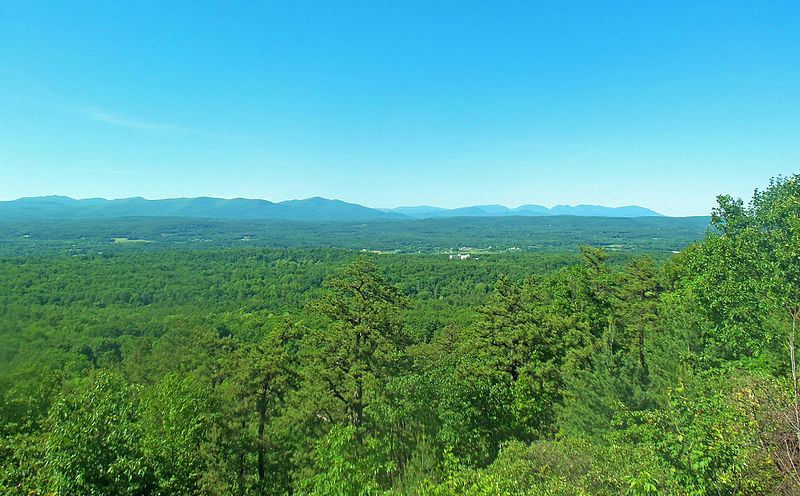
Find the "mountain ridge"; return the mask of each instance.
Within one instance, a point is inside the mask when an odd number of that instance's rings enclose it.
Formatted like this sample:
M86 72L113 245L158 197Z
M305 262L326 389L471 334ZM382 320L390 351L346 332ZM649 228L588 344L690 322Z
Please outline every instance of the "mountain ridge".
M551 208L530 204L512 208L501 205L476 205L451 209L429 206L398 207L390 209L373 208L340 200L315 197L277 202L260 199L235 198L229 199L201 196L149 200L139 197L112 199L95 198L77 199L59 195L34 197L25 197L9 201L0 201L0 218L11 220L57 219L80 219L141 216L148 217L178 217L232 219L274 219L312 221L344 221L390 219L420 219L450 217L546 216L563 215L610 217L630 217L663 216L657 212L640 206L608 207L597 205L558 205Z
M566 205L557 205L551 208L533 204L527 204L515 208L511 208L500 205L478 205L449 209L438 207L423 206L415 207L397 207L393 209L382 209L383 211L401 213L410 217L419 218L451 217L462 216L508 216L512 215L535 216L570 215L582 216L625 217L664 216L653 210L635 205L616 207L583 204L574 206Z

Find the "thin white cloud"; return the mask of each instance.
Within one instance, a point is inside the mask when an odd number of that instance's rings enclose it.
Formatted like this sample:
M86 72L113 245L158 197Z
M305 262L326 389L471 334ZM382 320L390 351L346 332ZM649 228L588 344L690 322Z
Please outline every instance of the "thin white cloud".
M149 131L166 131L189 132L195 132L188 128L171 124L156 122L134 120L119 116L109 112L99 109L91 109L87 111L89 118L95 121L135 129Z
M11 98L19 102L24 102L30 105L45 106L66 113L87 117L91 120L108 124L146 131L165 132L197 132L192 129L172 124L159 122L133 119L119 115L94 105L81 104L68 99L31 79L20 74L0 69L0 76L10 76L3 79L9 79L16 82L16 88L9 88L4 85L0 85L0 94Z
M23 74L11 72L0 66L0 95L30 106L45 107L66 114L101 123L149 132L161 132L184 133L202 136L229 139L249 139L248 135L221 132L187 127L174 124L135 118L114 112L87 102L80 102L67 98L29 78Z
M90 119L97 122L138 130L150 132L169 132L184 133L201 136L222 138L229 139L245 139L245 136L237 134L209 131L160 122L133 119L128 117L119 115L104 109L96 107L84 107L80 111Z
M591 149L577 156L568 159L564 161L563 160L563 164L570 164L578 161L588 157L594 154L595 150Z

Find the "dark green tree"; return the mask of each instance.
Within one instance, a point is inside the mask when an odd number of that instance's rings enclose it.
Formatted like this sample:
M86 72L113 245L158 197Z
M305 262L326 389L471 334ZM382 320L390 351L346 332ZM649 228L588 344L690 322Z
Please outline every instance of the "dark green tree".
M301 370L303 385L299 395L302 411L308 412L309 418L325 433L336 425L350 427L353 441L358 445L373 446L376 438L389 446L394 441L381 413L392 399L387 389L390 382L410 366L404 349L410 342L401 321L401 309L407 306L407 301L396 288L386 283L371 260L363 256L325 281L326 292L307 305L310 310L325 319L324 324L316 329L310 330L303 341L304 364ZM382 470L369 476L385 483L395 468L388 457ZM316 470L326 470L318 461ZM367 453L357 450L358 455Z
M409 342L401 322L400 310L408 304L397 289L385 283L373 262L364 256L360 258L325 282L326 294L308 304L311 311L327 318L328 324L322 328L310 332L305 343L306 349L313 352L308 354L304 377L309 384L313 384L321 395L314 414L325 423L335 422L353 426L360 431L369 423L369 406L383 397L386 385L396 373L403 358L403 348Z

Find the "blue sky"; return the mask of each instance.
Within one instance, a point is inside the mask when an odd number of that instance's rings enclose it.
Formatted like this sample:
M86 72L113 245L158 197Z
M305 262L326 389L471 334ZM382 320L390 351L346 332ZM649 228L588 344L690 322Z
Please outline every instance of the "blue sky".
M54 194L83 198L211 196L261 198L275 201L319 195L376 207L424 204L451 207L475 204L567 204L642 205L670 215L707 215L720 192L747 198L773 176L799 172L800 155L800 2L767 2L255 2L68 2L0 2L0 200Z

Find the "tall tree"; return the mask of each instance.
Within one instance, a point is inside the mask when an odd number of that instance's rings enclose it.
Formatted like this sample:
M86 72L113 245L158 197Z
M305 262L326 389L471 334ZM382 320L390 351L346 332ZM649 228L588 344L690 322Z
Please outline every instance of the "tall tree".
M322 393L314 413L320 420L355 426L358 436L369 422L369 407L383 397L386 385L396 372L403 358L403 348L409 342L401 321L400 311L408 303L396 287L388 285L378 273L376 265L364 255L325 282L326 293L307 305L310 310L326 318L328 322L323 328L311 331L305 344L308 362L303 377Z
M306 422L311 422L321 438L311 453L313 471L304 478L313 477L315 487L325 487L328 494L339 483L335 465L325 461L339 456L351 459L353 466L365 472L359 475L385 487L391 482L397 467L392 461L395 431L387 424L391 419L386 416L393 398L388 386L393 379L411 367L405 350L410 341L402 324L400 311L409 304L398 289L386 283L379 274L376 266L367 256L362 256L325 281L325 293L308 304L308 309L324 319L322 325L309 331L303 341L301 376L302 384L298 397L301 412L308 412ZM338 441L340 433L347 433L349 441L355 444L355 449Z
M291 453L293 440L284 418L287 408L287 397L297 389L297 354L300 329L288 318L271 324L260 316L248 314L239 325L260 329L262 339L254 343L240 343L229 352L226 360L219 363L220 371L215 389L215 396L220 405L221 428L217 450L212 454L216 462L216 468L207 474L207 485L213 486L216 493L247 494L285 494L290 486L292 465Z

